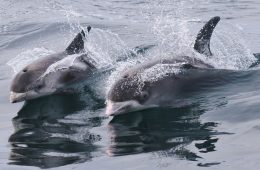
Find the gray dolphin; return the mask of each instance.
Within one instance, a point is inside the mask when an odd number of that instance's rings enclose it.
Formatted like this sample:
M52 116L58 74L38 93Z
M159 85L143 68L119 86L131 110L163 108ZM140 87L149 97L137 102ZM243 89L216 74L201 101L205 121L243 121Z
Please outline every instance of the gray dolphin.
M113 85L109 91L106 100L107 104L106 111L106 115L116 115L148 108L160 106L172 106L180 97L180 92L185 91L190 88L183 89L186 87L192 87L195 82L200 82L201 78L209 77L209 70L216 70L214 67L198 59L187 56L177 56L167 59L162 59L141 64L125 72ZM197 36L194 48L197 52L207 56L212 56L210 49L210 41L213 31L220 19L218 16L210 19L200 31ZM166 69L162 69L166 72L163 76L156 77L158 71L156 71L156 66L165 67ZM167 73L168 68L170 71Z
M56 93L60 91L64 87L68 85L82 80L92 72L95 68L94 64L91 60L87 53L85 53L84 46L84 40L85 34L83 30L77 34L65 51L47 56L39 59L35 61L28 65L19 72L14 78L11 85L10 94L10 102L14 103L33 99L44 96ZM66 68L55 70L57 71L49 71L56 63L61 62L67 58L74 55L78 55L73 62L73 64ZM90 25L87 29L88 33L91 28Z

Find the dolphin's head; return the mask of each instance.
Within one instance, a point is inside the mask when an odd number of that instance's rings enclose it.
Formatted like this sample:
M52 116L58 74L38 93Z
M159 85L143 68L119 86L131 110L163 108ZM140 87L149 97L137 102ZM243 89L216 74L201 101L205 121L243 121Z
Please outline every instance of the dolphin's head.
M107 103L106 114L110 116L131 112L137 111L153 107L163 106L166 105L166 106L174 104L176 100L175 100L178 94L179 89L182 85L181 80L180 82L181 76L175 73L173 68L180 69L180 66L173 65L172 70L167 70L160 76L156 75L158 74L157 67L154 67L154 69L148 69L151 68L146 65L142 65L139 67L130 69L119 78L111 87L108 92L106 101ZM153 63L153 66L157 65L161 69L165 68L164 66L157 63ZM170 66L166 65L168 67Z
M54 89L46 86L45 79L41 79L41 77L45 70L44 65L40 66L36 63L32 63L24 68L24 69L17 74L13 80L11 85L10 100L13 103L19 102L36 98L50 94L54 92Z
M149 102L149 100L151 96L152 95L149 87L149 83L145 82L141 82L139 78L136 76L124 76L124 77L115 82L115 83L112 87L108 93L107 98L107 103L106 114L110 116L116 115L128 112L131 112L144 109L146 108Z

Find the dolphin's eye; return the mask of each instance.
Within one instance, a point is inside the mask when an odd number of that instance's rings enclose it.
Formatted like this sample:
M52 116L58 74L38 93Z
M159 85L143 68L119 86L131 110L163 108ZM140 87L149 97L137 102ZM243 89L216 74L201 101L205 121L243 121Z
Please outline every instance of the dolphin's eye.
M143 92L141 95L142 98L145 99L148 97L148 93L147 92Z
M64 83L68 83L74 81L76 77L75 76L73 73L69 73L65 74L65 75L61 77L60 81Z
M140 103L144 103L147 99L149 95L148 92L144 91L146 92L141 92L140 96L139 97L139 101Z
M42 89L43 85L39 84L34 87L35 91L40 91L38 90Z

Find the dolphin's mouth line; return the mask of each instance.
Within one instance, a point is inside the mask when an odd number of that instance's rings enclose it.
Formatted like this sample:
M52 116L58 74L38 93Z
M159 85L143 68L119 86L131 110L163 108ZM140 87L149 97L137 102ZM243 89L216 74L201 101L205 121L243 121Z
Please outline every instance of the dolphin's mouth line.
M136 101L132 100L124 102L115 102L108 100L105 114L109 116L113 116L122 114L127 113L133 112L141 110L144 110L150 107L155 107L153 106L148 106L142 105Z
M11 91L10 94L10 102L12 103L16 103L21 102L27 100L31 100L36 98L45 96L51 94L49 93L41 93L37 91L33 90L30 91L22 93L19 93Z
M11 91L10 94L10 101L11 103L15 103L23 101L26 99L27 95L26 93L19 93Z

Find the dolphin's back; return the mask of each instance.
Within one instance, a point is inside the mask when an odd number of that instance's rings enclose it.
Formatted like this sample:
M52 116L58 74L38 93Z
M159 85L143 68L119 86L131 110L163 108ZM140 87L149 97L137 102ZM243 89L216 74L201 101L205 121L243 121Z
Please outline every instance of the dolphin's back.
M142 64L140 64L131 68L127 70L122 74L124 78L125 77L126 77L134 75L139 72L141 72L155 66L155 65L160 64L173 64L171 65L177 64L176 67L179 68L187 69L188 67L206 69L210 69L214 68L212 65L208 64L203 61L192 57L186 56L177 56L175 57L171 57L162 59L158 59Z
M65 56L65 54L63 53L59 53L57 54L53 54L43 58L37 60L33 62L24 68L26 69L39 70L44 71L51 65L64 58Z

